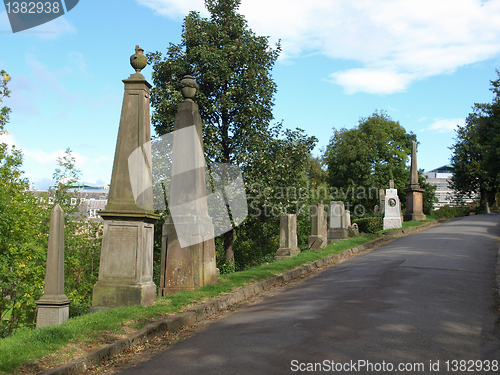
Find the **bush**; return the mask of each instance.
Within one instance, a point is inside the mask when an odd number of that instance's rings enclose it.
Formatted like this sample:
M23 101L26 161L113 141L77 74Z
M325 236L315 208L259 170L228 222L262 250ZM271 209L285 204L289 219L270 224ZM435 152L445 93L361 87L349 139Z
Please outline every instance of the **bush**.
M368 218L363 218L357 219L352 222L357 224L360 232L369 233L374 233L384 228L383 227L382 217L366 217Z
M433 214L438 218L452 218L465 216L469 216L470 211L469 206L455 206L451 207L447 205L446 205L433 212Z

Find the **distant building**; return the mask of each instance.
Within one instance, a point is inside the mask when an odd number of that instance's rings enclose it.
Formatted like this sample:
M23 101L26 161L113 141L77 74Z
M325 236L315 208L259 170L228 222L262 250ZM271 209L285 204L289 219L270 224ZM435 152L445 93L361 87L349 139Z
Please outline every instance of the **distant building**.
M80 213L85 221L103 221L98 212L104 209L108 199L109 190L109 186L100 187L81 183L73 183L69 191L77 192L77 196L71 198L69 203L73 206L78 205ZM50 189L47 193L49 194L47 199L49 204L53 204L53 197L50 196ZM56 184L51 187L56 189ZM43 198L40 203L44 203Z
M446 205L452 206L457 204L453 199L454 195L454 190L450 188L449 184L453 175L453 167L450 165L445 165L430 171L422 173L427 178L427 182L437 187L435 194L439 201L433 205L435 210ZM464 201L468 203L472 202L474 199L465 199Z

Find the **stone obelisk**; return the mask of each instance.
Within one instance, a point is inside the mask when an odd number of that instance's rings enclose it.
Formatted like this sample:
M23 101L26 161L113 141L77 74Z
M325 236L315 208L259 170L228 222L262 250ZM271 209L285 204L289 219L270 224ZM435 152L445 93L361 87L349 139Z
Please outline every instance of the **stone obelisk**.
M158 217L154 214L152 188L149 101L149 93L151 86L140 72L147 65L147 61L142 49L136 46L136 52L129 61L136 72L124 81L125 89L108 199L105 209L99 213L104 219L103 237L98 282L94 285L91 311L95 311L117 307L133 305L147 305L153 303L156 297L156 287L152 280L152 271L154 223ZM129 158L133 154L142 160L134 161L135 168L129 168L130 163ZM143 151L133 153L138 149Z
M172 177L170 185L170 197L168 201L170 212L162 228L163 232L161 259L161 270L160 285L158 291L159 296L169 295L182 291L193 290L216 281L216 265L213 221L208 212L205 175L205 162L203 150L202 125L202 120L198 110L198 106L193 100L198 86L192 76L185 76L181 81L181 90L184 100L179 104L174 123L174 133L172 155Z
M426 216L423 212L423 192L425 192L425 189L421 188L419 184L418 175L417 162L416 143L417 142L413 141L412 146L411 158L410 177L410 185L405 191L407 195L406 198L407 204L406 208L405 221L415 220L418 221L426 221Z
M44 294L39 300L35 302L38 308L37 321L36 328L61 324L67 320L69 316L69 305L71 302L64 293L64 212L58 203L52 210L50 220L48 249L44 290Z

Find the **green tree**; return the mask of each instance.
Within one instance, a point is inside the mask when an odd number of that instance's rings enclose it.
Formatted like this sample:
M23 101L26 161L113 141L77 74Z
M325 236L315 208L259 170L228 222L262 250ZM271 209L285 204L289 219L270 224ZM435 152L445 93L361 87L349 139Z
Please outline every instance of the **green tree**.
M22 166L22 154L20 150L14 147L10 148L7 144L1 142L0 147L0 317L0 337L12 335L20 327L32 327L35 319L35 306L34 301L40 297L43 291L43 283L45 272L47 237L47 228L44 212L37 203L37 199L29 190L29 181L23 177ZM0 105L5 97L9 96L7 85L10 80L9 76L3 69L0 73ZM9 119L10 108L3 106L0 111L0 133L6 133L5 127Z
M235 254L237 269L241 269L258 264L265 257L273 256L279 246L279 235L280 217L282 213L297 214L297 226L299 247L305 249L311 226L309 214L310 192L307 175L307 162L317 139L306 135L302 129L290 130L283 130L281 124L271 128L269 132L255 145L259 150L252 155L252 164L248 166L243 166L249 208L247 220L235 230L236 234L235 246L238 250Z
M195 98L200 107L200 114L205 123L203 136L206 156L209 162L231 163L238 166L245 166L247 171L254 162L251 157L261 154L262 139L268 139L269 123L272 119L273 96L276 91L276 85L272 79L270 72L280 52L279 43L274 50L270 48L268 37L257 36L250 30L244 17L237 12L241 0L206 0L205 5L210 13L210 18L202 18L199 13L191 12L184 20L181 43L177 45L171 44L164 59L159 52L148 55L153 63L153 79L155 87L151 90L151 103L154 109L152 121L158 134L163 135L173 130L177 105L182 99L177 85L185 74L192 74L196 79L199 86ZM233 259L233 230L224 235L224 248L227 260Z
M322 186L326 184L328 179L328 172L326 162L323 155L314 157L311 153L306 162L306 166L307 176L310 182L312 187L316 188Z
M500 189L500 73L497 69L498 80L490 81L492 86L490 90L495 94L491 103L477 104L473 105L473 112L469 114L463 127L456 127L456 142L451 148L453 152L451 162L454 172L452 179L451 186L457 193L457 195L474 196L479 194L482 210L489 212L489 206L496 204L496 194Z
M326 151L325 157L328 165L328 181L333 193L333 197L343 201L348 200L350 208L361 204L369 213L378 202L378 189L388 187L389 180L394 179L403 207L406 201L404 190L409 185L409 169L407 165L411 151L412 142L417 137L411 132L407 132L397 121L393 121L388 114L376 112L369 117L360 119L359 125L349 130L345 128L335 130ZM360 214L364 211L356 210L355 214Z

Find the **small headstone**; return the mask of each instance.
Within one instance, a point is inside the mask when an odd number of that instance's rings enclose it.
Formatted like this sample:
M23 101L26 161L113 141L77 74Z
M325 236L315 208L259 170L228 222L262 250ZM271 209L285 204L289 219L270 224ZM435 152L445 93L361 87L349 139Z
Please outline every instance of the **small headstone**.
M359 228L357 223L354 223L352 226L352 231L353 229L354 236L358 236L359 234Z
M308 238L308 249L318 249L326 247L327 243L327 214L324 208L324 204L313 204L311 207L311 222L312 226L311 230L311 234Z
M374 210L374 216L380 216L380 209L379 205L375 205Z
M385 195L385 214L383 222L383 230L389 229L402 228L401 207L397 192L397 189L391 188L386 190ZM391 186L394 186L393 181Z
M380 216L383 216L385 211L385 189L379 189L379 200Z
M47 326L59 325L69 319L69 305L71 302L64 293L64 212L58 204L52 209L50 221L48 249L44 290L44 294L39 300L35 302L38 308L37 321L36 328Z
M351 226L351 219L350 212L349 210L345 210L343 215L342 218L342 228L347 229Z
M297 233L296 214L286 214L281 216L280 221L280 247L276 254L275 259L278 260L294 256L300 253L300 250L297 245Z
M344 203L341 201L331 201L329 208L329 217L330 215L329 226L327 236L328 238L327 243L329 244L338 240L348 239L348 233L347 228L344 223L347 223L347 219L345 211ZM350 220L350 214L349 216L349 222Z

